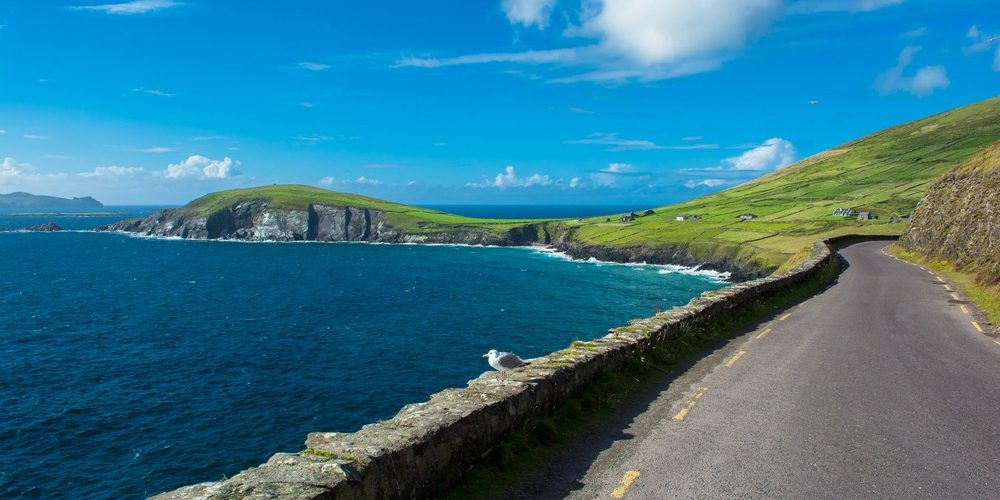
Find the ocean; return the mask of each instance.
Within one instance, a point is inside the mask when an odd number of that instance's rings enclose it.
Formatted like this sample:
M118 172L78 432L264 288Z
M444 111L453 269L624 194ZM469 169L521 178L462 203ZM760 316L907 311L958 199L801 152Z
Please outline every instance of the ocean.
M0 229L54 221L71 231L52 233L0 233L0 452L0 498L139 498L192 483L215 480L263 462L275 452L301 450L308 431L354 431L364 424L393 416L403 404L421 401L443 388L459 386L490 368L480 355L493 348L533 358L562 348L574 340L600 337L610 328L687 301L702 292L725 286L715 275L671 267L580 262L536 249L334 243L242 243L151 239L86 231L96 225L150 212L151 207L111 207L113 214L94 217L15 216L0 213ZM543 207L496 209L487 216L557 217Z

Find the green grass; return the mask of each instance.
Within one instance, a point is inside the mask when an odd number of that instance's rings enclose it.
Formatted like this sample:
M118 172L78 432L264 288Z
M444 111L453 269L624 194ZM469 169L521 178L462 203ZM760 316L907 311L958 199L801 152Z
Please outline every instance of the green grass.
M889 247L890 253L902 259L925 266L942 275L958 287L962 294L971 300L993 325L1000 325L1000 285L991 285L978 279L979 270L968 270L945 259L924 256L907 250L895 244Z
M615 246L634 245L682 245L698 252L739 257L773 270L816 239L845 234L899 235L905 227L904 223L888 223L893 214L910 214L934 179L1000 138L1000 98L993 98L876 133L801 161L794 165L736 187L681 203L655 209L656 214L627 223L605 223L605 217L588 218L581 223L567 223L576 230L576 241ZM871 211L881 217L873 222L832 216L833 210L840 207ZM681 213L700 215L699 220L679 222L674 218ZM740 222L738 215L746 212L756 213L760 218Z
M674 339L656 349L650 354L631 360L621 372L606 373L580 391L550 415L530 422L515 431L492 451L484 464L472 470L461 483L442 497L450 500L504 498L504 493L536 470L556 452L574 440L585 438L588 431L599 427L613 414L636 402L640 395L645 394L673 374L678 373L693 363L704 353L747 331L778 312L813 296L834 280L840 271L838 260L832 260L817 276L799 286L749 304L720 318L712 320L711 327L700 326L687 329Z

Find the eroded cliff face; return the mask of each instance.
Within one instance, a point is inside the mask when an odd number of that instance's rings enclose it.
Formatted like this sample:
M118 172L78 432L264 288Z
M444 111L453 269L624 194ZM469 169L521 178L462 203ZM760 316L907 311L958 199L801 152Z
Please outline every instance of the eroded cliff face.
M900 246L930 257L943 258L960 267L970 267L987 274L1000 275L1000 143L995 143L977 156L935 181L912 214L910 222L900 239Z
M479 245L526 245L546 239L545 232L532 224L516 228L504 234L495 234L485 229L458 228L445 231L407 232L387 224L383 211L368 208L311 204L306 210L271 207L267 200L253 200L238 203L215 212L206 217L191 216L182 209L170 209L157 212L143 219L125 221L100 227L101 231L121 231L148 236L251 241L297 241L419 243L453 243Z

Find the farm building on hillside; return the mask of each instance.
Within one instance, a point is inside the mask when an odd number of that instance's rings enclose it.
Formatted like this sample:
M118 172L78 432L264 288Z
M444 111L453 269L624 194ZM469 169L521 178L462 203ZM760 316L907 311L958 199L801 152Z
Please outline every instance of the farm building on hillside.
M635 214L633 213L629 213L631 214L626 214L621 216L619 220L622 222L627 222L634 221L635 219Z
M655 214L654 210L650 209L647 209L641 213L641 216L648 216L653 215Z
M749 220L754 219L758 217L756 214L750 213L744 213L739 216L740 219L745 220Z
M868 211L863 211L858 214L858 220L871 220L879 218L874 214Z
M833 213L834 216L840 216L849 217L854 216L856 212L850 208L837 208Z
M697 215L685 214L681 214L676 216L676 220L679 221L697 220L700 217Z

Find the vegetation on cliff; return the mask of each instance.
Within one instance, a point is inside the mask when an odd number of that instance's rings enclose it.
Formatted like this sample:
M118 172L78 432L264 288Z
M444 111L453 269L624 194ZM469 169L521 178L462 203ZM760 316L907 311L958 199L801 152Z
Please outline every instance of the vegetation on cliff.
M909 225L901 237L897 254L939 270L961 286L966 294L981 306L995 324L1000 324L1000 140L948 172L933 183L913 214Z

